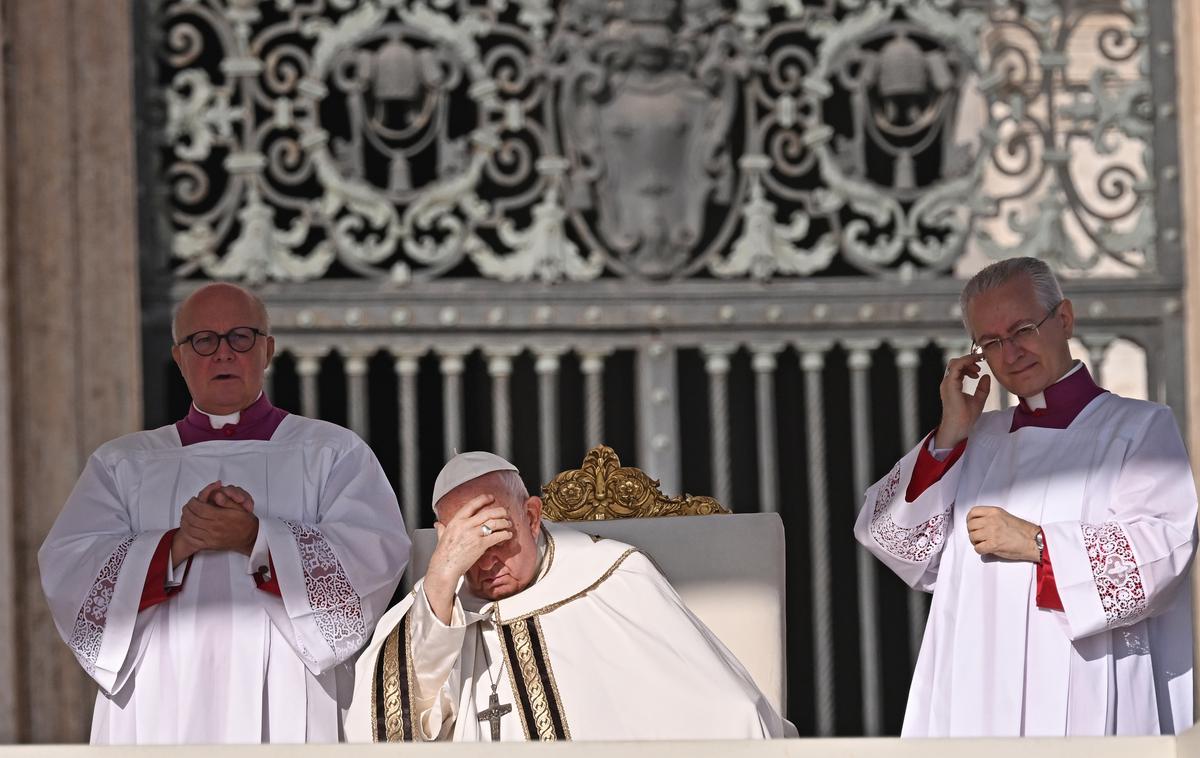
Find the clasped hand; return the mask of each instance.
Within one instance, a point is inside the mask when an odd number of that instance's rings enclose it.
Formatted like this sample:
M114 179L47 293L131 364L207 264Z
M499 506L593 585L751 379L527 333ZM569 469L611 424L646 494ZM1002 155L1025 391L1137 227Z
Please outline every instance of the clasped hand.
M242 488L217 481L204 487L196 497L189 499L183 508L179 530L175 535L172 547L172 557L177 564L200 550L229 550L250 555L258 533L258 519L253 514L254 502L251 496Z
M1037 563L1041 558L1034 538L1040 529L1037 525L1012 515L1002 508L991 506L975 506L968 511L966 523L970 540L976 552L981 555L992 555L1008 560L1027 561Z

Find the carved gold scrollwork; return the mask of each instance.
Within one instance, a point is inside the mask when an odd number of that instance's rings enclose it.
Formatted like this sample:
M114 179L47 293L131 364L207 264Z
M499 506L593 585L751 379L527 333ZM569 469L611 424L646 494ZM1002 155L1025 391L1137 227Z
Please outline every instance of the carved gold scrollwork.
M638 468L622 466L614 449L599 444L588 452L580 469L562 472L542 487L543 513L547 518L557 521L580 521L622 518L720 514L730 512L712 497L684 495L669 498L661 492L658 482Z

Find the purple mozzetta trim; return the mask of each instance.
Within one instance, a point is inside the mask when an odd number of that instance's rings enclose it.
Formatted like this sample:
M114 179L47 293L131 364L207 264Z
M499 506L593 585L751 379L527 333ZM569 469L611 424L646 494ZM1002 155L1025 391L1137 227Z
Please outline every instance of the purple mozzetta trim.
M239 422L235 424L228 424L219 429L213 429L208 416L198 410L193 403L187 416L175 423L183 446L207 441L222 440L270 440L281 422L289 414L285 411L274 407L264 393L252 404L241 412Z
M1096 385L1086 367L1082 367L1076 372L1045 389L1044 393L1046 408L1031 411L1022 398L1015 409L1009 433L1025 427L1059 429L1066 429L1083 409L1097 397L1107 391Z

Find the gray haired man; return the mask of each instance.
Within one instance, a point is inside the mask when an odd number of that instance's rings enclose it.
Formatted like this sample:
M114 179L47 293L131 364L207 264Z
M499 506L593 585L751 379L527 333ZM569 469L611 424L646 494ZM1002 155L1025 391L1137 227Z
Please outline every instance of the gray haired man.
M854 531L857 539L912 587L933 593L932 606L912 684L902 734L910 736L1171 734L1192 724L1192 614L1187 580L1196 543L1196 494L1187 457L1170 408L1119 396L1097 386L1084 366L1071 357L1069 343L1075 327L1074 311L1047 264L1032 258L1014 258L987 266L966 284L962 294L964 324L973 341L971 352L950 361L940 386L941 424L868 491ZM1020 399L1016 407L984 413L992 379L981 371L984 361L999 384ZM980 380L971 394L963 392L966 377Z

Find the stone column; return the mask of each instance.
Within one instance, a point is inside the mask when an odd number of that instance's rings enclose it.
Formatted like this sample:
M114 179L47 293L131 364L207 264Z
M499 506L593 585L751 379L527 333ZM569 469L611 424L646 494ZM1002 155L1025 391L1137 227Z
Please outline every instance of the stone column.
M2 268L0 322L0 417L9 420L0 439L0 553L12 562L0 566L0 741L86 741L95 690L55 631L39 583L36 553L91 452L102 442L141 427L141 369L134 141L132 17L130 0L80 3L69 0L0 0L0 20L6 52L0 94L0 109L19 117L0 119L3 150Z
M1191 458L1194 474L1200 473L1200 363L1200 144L1195 137L1200 131L1200 50L1195 43L1200 33L1200 4L1183 0L1174 3L1176 34L1175 52L1177 77L1180 142L1180 166L1177 176L1181 178L1184 246L1185 304L1185 349L1189 418L1184 434ZM1200 629L1200 581L1193 570L1194 607L1198 613L1194 629ZM1200 678L1195 681L1197 702L1200 702ZM1165 191L1168 186L1160 175L1160 186ZM1200 645L1196 645L1197 660L1200 660Z
M0 743L10 743L18 739L17 704L19 700L17 671L18 643L16 548L17 544L14 514L13 458L14 452L12 423L0 423ZM11 419L13 386L10 365L6 360L12 353L10 317L11 304L9 274L12 256L9 247L12 229L9 213L8 181L6 176L0 186L0 365L5 367L0 372L0 420ZM6 72L0 78L0 168L6 170L9 158L7 125L8 121L8 77ZM0 42L9 39L6 7L0 5Z
M1196 421L1200 407L1200 387L1196 384L1200 375L1200 278L1197 274L1200 270L1200 144L1194 137L1200 127L1200 52L1194 42L1200 32L1200 6L1190 2L1177 2L1175 6L1177 35L1176 56L1178 81L1179 129L1184 138L1180 140L1180 151L1185 252L1184 268L1186 277L1185 319L1188 377L1188 407L1194 411L1190 414L1188 427L1185 431L1194 471L1200 473L1200 426Z

